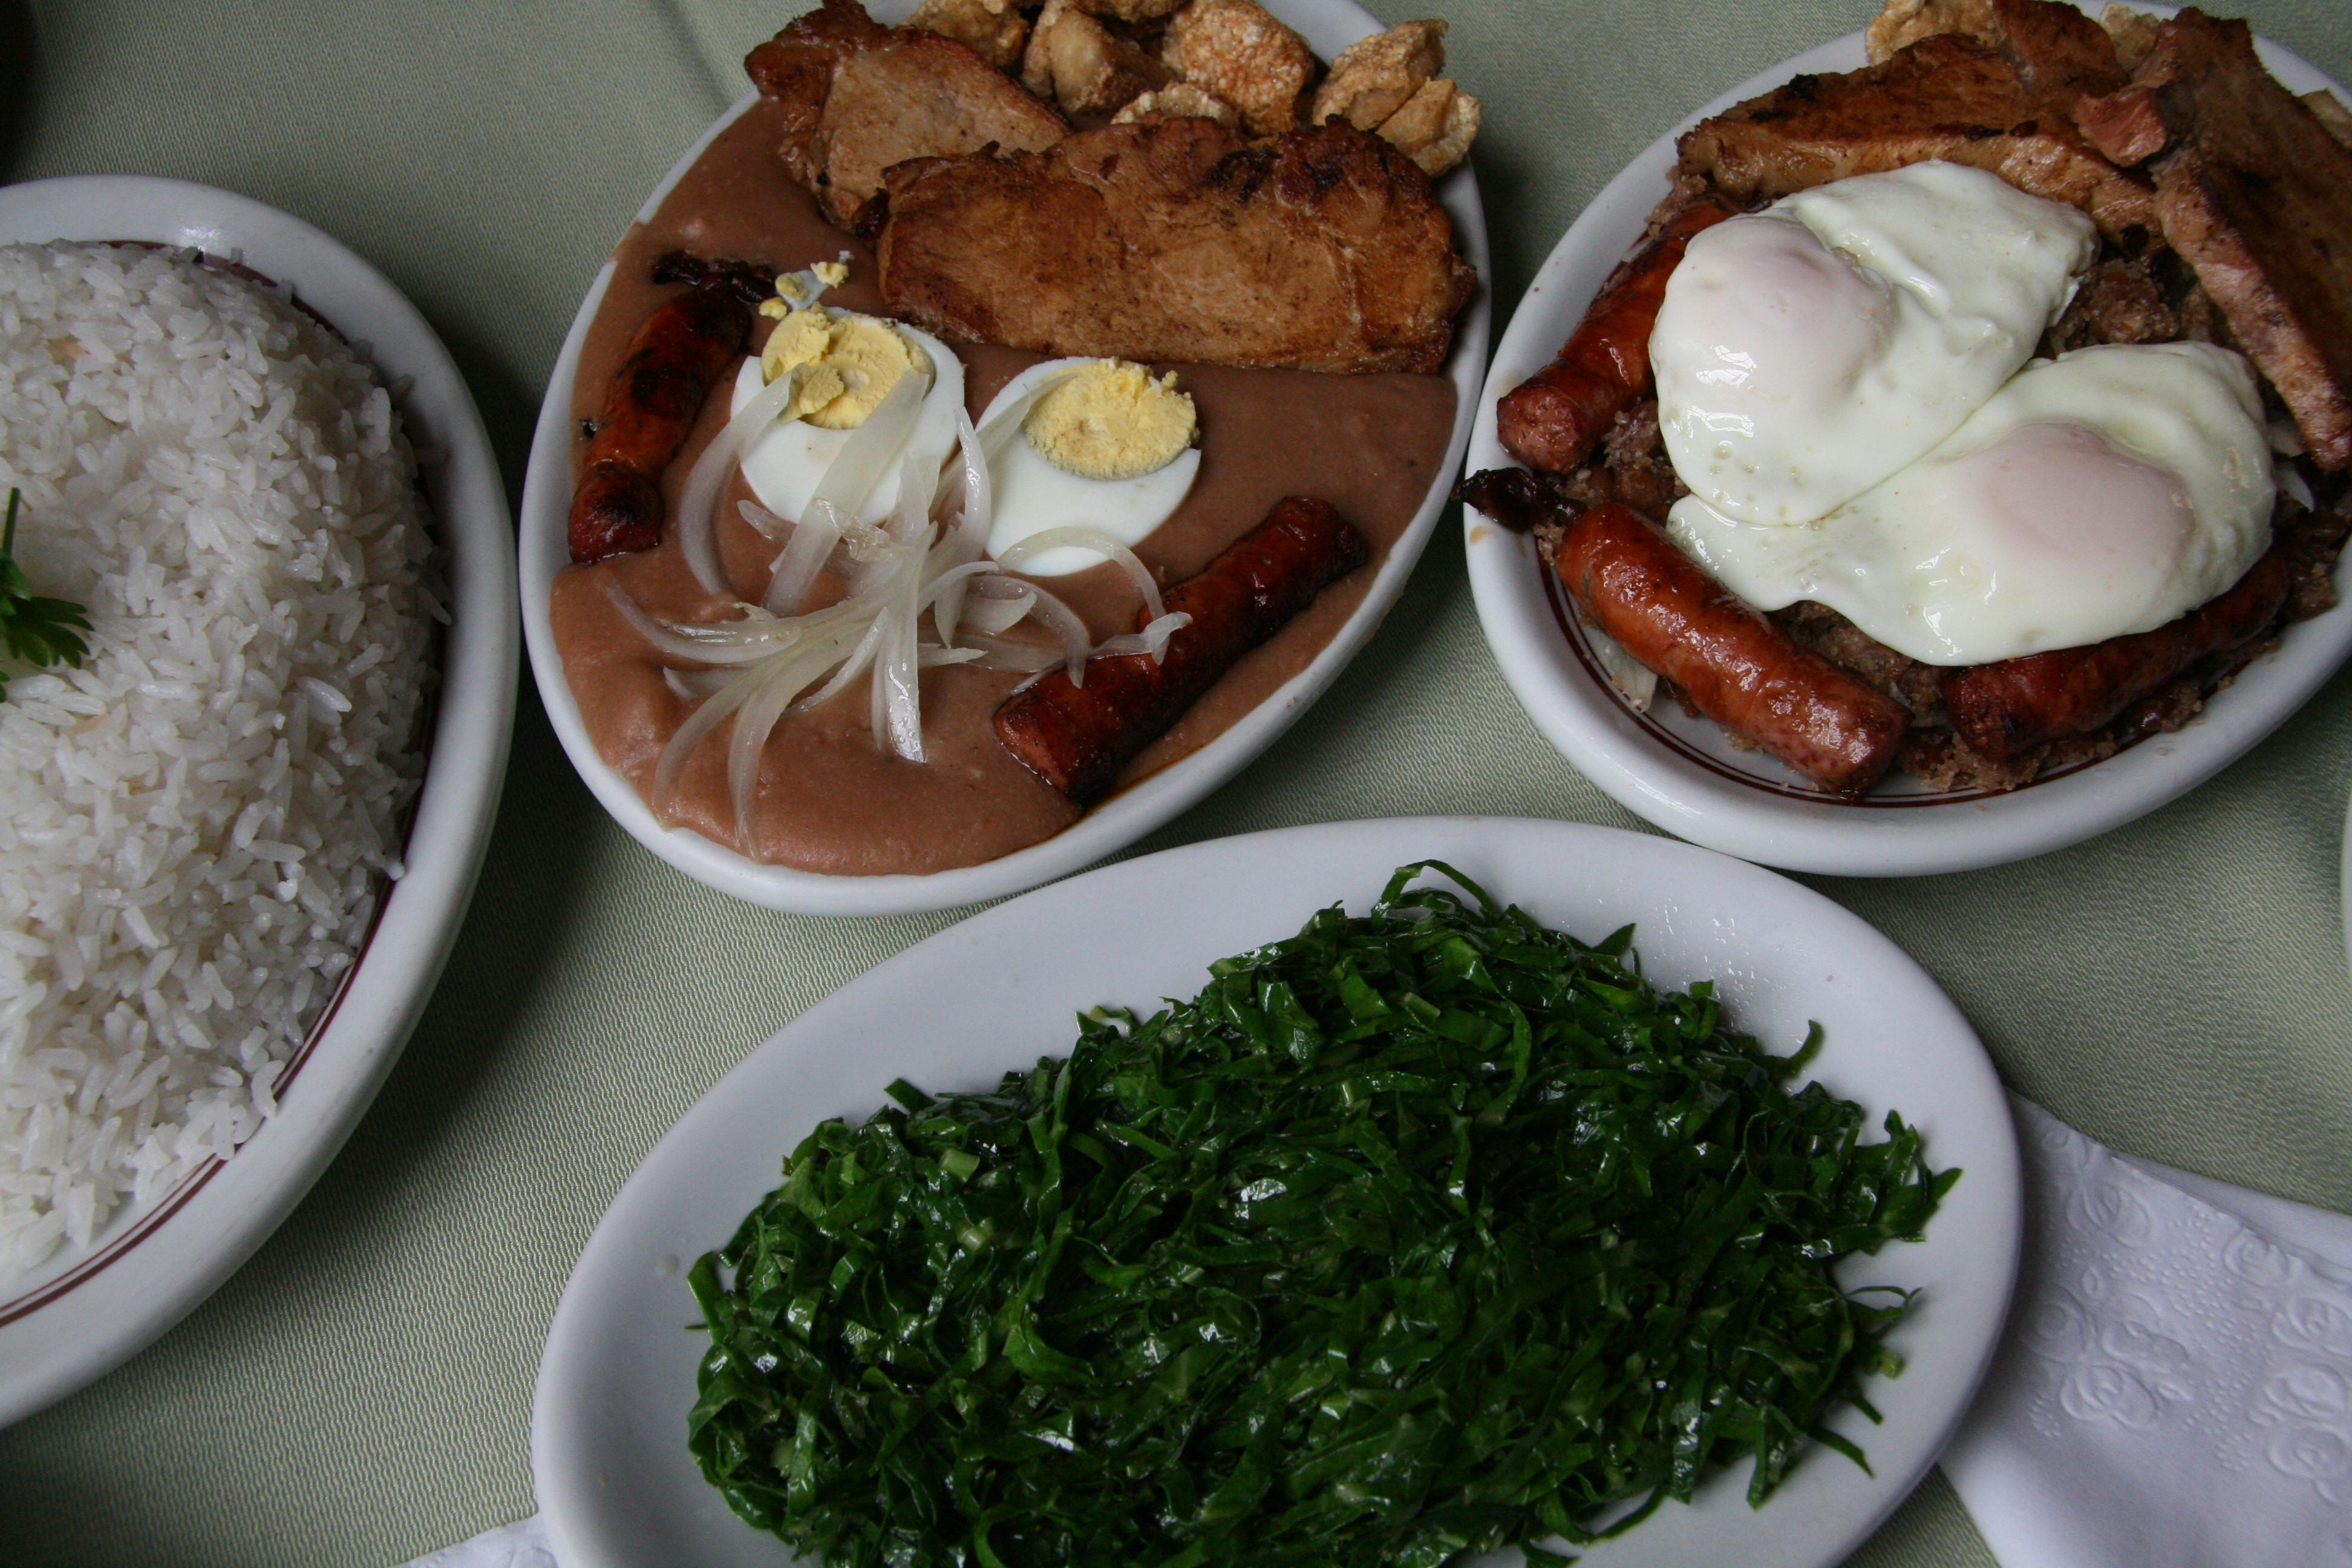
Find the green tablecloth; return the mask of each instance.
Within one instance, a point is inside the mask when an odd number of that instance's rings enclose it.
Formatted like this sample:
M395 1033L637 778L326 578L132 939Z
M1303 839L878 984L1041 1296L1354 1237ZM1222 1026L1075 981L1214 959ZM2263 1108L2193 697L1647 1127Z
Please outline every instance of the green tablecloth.
M383 1094L310 1197L249 1265L163 1342L89 1390L0 1436L0 1563L389 1564L532 1511L527 1424L537 1352L561 1287L594 1220L650 1144L719 1076L802 1007L955 916L837 921L772 915L707 891L661 865L609 822L575 778L527 687L505 802L475 907L436 998ZM251 194L320 225L373 260L419 304L458 358L516 485L547 371L581 292L647 188L742 84L739 58L798 5L730 0L203 5L0 3L0 178L116 171L182 175ZM2337 904L2352 684L2346 676L2229 773L2170 808L2098 841L2014 868L1939 879L1817 884L1896 938L1958 997L2015 1087L2117 1148L2319 1205L2352 1208L2352 1001ZM1538 0L1372 0L1383 17L1450 13L1452 69L1488 107L1475 158L1494 232L1498 332L1528 278L1580 206L1629 156L1692 107L1770 63L1864 22L1872 0L1651 0L1640 5ZM1540 740L1505 688L1476 626L1457 531L1443 528L1395 614L1318 707L1265 757L1145 847L1316 820L1421 813L1517 813L1640 827ZM1991 1562L1948 1487L1935 1477L1854 1561L1886 1565ZM2339 0L2235 0L2266 33L2352 79L2352 35Z

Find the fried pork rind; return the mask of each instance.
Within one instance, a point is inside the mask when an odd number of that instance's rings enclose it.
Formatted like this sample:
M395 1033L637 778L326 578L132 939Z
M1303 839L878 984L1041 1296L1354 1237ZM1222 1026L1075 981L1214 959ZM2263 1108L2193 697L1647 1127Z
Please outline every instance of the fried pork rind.
M1888 0L1866 28L1864 37L1867 63L1879 66L1899 50L1927 37L1955 33L1988 41L2000 29L1991 0Z
M1405 153L1433 180L1456 166L1466 155L1481 124L1482 108L1478 99L1462 90L1449 78L1428 81L1379 127L1376 133Z
M1200 87L1186 82L1174 82L1135 98L1113 116L1113 123L1153 122L1176 118L1202 118L1225 125L1237 124L1239 117L1234 107Z
M1237 108L1249 130L1261 136L1283 132L1298 127L1300 100L1318 67L1315 56L1303 37L1274 17L1254 0L1195 0L1174 15L1162 47L1161 59L1187 82L1202 88Z
M2327 90L2320 89L2300 95L2301 100L2335 140L2352 149L2352 110Z
M1069 113L1097 113L1118 109L1147 90L1168 82L1171 71L1131 42L1115 34L1071 0L1049 0L1032 31L1022 66L1023 84L1042 97L1050 97Z
M2126 71L2135 71L2155 44L2161 19L2151 14L2137 12L2119 4L2108 4L2100 15L2100 24L2114 42L2119 63Z
M961 42L997 68L1010 69L1020 60L1029 27L1025 19L1011 0L922 0L906 24L909 27L929 31Z
M1146 24L1163 20L1183 6L1187 0L1076 0L1077 8L1097 16L1108 16L1127 24Z
M1328 75L1317 91L1308 118L1314 124L1342 117L1360 130L1372 131L1404 107L1409 100L1444 68L1444 39L1449 25L1442 20L1409 21L1350 46L1333 59Z

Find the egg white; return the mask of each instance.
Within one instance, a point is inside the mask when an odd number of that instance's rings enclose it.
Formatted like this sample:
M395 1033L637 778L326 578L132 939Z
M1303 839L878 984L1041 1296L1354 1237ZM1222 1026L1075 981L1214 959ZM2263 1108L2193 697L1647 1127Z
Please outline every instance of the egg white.
M994 514L987 548L997 556L1023 539L1053 528L1081 526L1101 530L1132 548L1150 536L1181 506L1197 478L1202 453L1191 447L1164 467L1133 479L1098 480L1072 474L1045 459L1021 431L1009 431L990 458ZM983 429L1045 379L1093 361L1078 358L1046 361L1017 374L995 395L979 423ZM1073 546L1050 549L1018 567L1024 576L1055 576L1087 569L1105 561L1099 552Z
M1802 600L1828 604L1876 640L1932 666L1966 666L2090 644L2160 626L2227 590L2267 549L2276 482L2256 384L2242 356L2205 343L2095 346L2030 365L1927 456L1825 517L1806 524L1758 524L1731 518L1694 495L1675 503L1667 526L1679 545L1741 600L1768 611Z
M1729 219L1695 236L1669 281L1649 347L1657 384L1661 430L1676 471L1692 490L1726 516L1753 523L1801 522L1822 516L1915 460L1953 432L2023 364L2065 305L2095 251L2095 227L2074 207L2026 195L1983 170L1933 161L1799 192L1760 213Z
M933 365L933 377L906 445L855 510L859 521L877 524L888 516L898 499L902 462L911 453L928 463L925 472L936 472L957 445L957 425L964 396L964 366L941 341L899 321L882 321L921 347ZM824 429L798 419L777 424L754 442L741 462L744 475L760 503L784 519L798 521L831 462L855 431ZM741 366L732 395L731 412L738 414L767 386L757 354Z

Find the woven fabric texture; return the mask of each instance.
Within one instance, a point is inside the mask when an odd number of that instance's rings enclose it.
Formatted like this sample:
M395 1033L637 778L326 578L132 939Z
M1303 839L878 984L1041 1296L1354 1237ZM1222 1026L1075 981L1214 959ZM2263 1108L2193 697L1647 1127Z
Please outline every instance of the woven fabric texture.
M527 1425L538 1352L562 1283L595 1218L656 1138L730 1066L814 1000L956 916L847 921L772 915L701 889L652 858L609 822L576 779L527 689L509 783L479 894L436 998L381 1099L291 1220L206 1306L122 1370L0 1436L0 1561L15 1564L391 1564L532 1511ZM742 85L740 57L799 6L731 0L274 5L0 1L0 179L117 171L179 175L251 194L323 226L379 265L426 313L465 370L516 488L545 379L578 299L646 190ZM2126 830L2019 867L1926 880L1818 882L1923 961L1975 1021L2013 1087L2116 1149L2339 1210L2352 1207L2352 1015L2336 872L2351 767L2352 676L2211 784ZM1450 71L1486 101L1476 154L1496 256L1496 327L1570 219L1626 159L1694 106L1773 62L1867 21L1871 0L1371 0L1384 18L1448 15ZM1446 525L1378 637L1317 708L1261 761L1141 849L1293 823L1418 813L1520 814L1641 827L1541 741L1505 688L1478 629L1455 528ZM1877 1568L1992 1562L1939 1475L1853 1561ZM2268 35L2352 79L2352 41L2339 0L2232 0Z

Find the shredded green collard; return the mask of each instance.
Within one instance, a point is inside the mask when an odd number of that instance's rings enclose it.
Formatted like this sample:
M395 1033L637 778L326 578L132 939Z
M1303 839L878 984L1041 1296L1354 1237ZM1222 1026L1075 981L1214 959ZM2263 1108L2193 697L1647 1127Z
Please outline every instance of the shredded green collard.
M7 497L5 525L0 527L0 656L42 668L63 666L79 668L89 653L85 637L91 627L85 607L70 600L37 596L13 555L20 501L19 492L12 487ZM0 701L7 697L7 671L0 668Z
M1217 964L1200 995L1141 1021L1120 1012L1084 1018L1075 1049L985 1093L931 1097L904 1083L863 1127L824 1122L785 1163L785 1180L690 1277L710 1337L688 1441L705 1473L741 1517L836 1568L1163 1568L1443 1564L1465 1552L1615 1532L1724 1465L1752 1459L1748 1500L1760 1504L1813 1440L1863 1461L1825 1423L1873 1374L1900 1371L1880 1339L1911 1296L1866 1302L1834 1281L1839 1259L1918 1234L1959 1173L1927 1168L1916 1133L1890 1113L1885 1142L1864 1143L1862 1108L1790 1081L1819 1043L1782 1058L1724 1026L1710 984L1661 993L1630 966L1632 927L1594 947L1547 929L1434 860L1400 869L1369 916L1321 911L1296 937ZM1433 867L1477 896L1407 887Z

